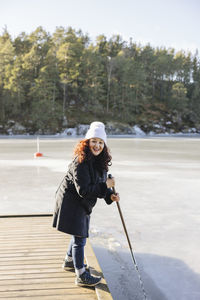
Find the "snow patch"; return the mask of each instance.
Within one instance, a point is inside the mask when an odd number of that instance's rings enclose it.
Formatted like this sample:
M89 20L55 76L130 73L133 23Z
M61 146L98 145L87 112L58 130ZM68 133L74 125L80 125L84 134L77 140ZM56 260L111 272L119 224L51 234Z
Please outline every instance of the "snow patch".
M66 128L61 134L61 136L76 136L77 135L76 128Z
M133 125L132 132L132 133L138 136L145 136L146 134L145 133L139 126L135 125L134 127Z
M73 128L67 128L59 135L64 136L73 136L71 137L80 136L84 136L89 128L89 125L80 124L75 127Z

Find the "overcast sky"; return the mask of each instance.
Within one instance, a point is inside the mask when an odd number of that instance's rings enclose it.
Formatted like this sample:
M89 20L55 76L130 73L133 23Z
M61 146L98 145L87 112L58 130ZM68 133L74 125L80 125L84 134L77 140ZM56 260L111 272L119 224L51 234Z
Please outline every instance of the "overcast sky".
M88 33L93 41L97 35L104 34L109 38L114 34L120 34L124 40L128 41L131 36L133 41L144 45L148 43L155 47L158 46L172 47L178 50L182 49L186 51L189 50L194 53L197 48L200 49L200 0L0 0L0 27L2 32L4 27L7 26L8 31L14 38L24 30L28 35L39 26L53 34L57 26L61 26L66 27L70 26L77 30L81 29L84 33Z

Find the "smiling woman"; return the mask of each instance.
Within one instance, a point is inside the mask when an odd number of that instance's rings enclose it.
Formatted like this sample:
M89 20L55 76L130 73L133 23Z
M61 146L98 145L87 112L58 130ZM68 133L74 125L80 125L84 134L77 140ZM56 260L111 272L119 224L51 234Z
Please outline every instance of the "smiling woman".
M53 220L53 227L56 227L60 231L64 232L71 235L71 239L63 267L66 270L74 267L77 276L76 280L76 284L82 286L93 286L97 284L101 281L101 278L92 276L86 271L86 267L84 264L84 249L89 232L90 215L94 206L95 206L98 198L104 198L107 204L110 204L114 201L119 201L119 195L114 193L111 188L114 187L115 182L113 178L107 178L108 167L111 161L111 157L106 146L106 136L104 123L98 122L93 122L90 127L84 139L78 143L74 151L75 157L70 165L67 173L59 187L56 194L56 202Z

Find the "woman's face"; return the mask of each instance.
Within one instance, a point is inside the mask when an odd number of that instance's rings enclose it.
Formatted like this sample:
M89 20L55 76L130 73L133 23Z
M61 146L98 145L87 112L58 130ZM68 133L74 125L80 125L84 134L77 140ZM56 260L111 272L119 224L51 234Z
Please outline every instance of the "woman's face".
M89 145L90 151L91 151L93 155L98 156L102 151L104 147L104 141L102 139L98 138L91 138L89 141Z

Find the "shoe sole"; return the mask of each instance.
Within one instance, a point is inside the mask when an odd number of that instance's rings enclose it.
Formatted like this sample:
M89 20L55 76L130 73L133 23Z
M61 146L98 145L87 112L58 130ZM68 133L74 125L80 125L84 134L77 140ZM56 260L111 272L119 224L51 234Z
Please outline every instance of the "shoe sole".
M77 283L79 282L75 281L75 284L78 286L95 286L99 284L101 282L102 278L99 280L99 281L93 284Z
M74 269L75 270L74 266L72 267L65 267L64 265L61 267L65 270L73 270ZM88 269L87 265L85 265L85 269L89 272L89 267Z

